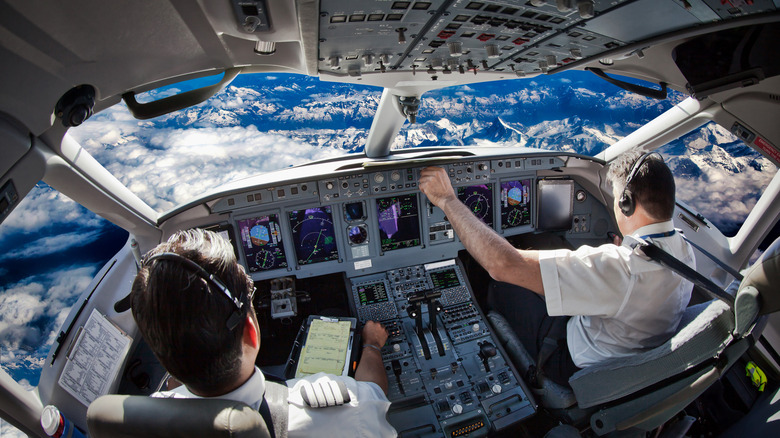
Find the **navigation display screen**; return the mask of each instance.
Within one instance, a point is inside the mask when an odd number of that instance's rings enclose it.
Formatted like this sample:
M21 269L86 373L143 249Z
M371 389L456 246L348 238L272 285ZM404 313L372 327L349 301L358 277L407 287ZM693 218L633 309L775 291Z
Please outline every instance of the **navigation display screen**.
M493 227L493 209L492 184L477 185L457 188L457 196L477 217L490 227Z
M449 269L447 270L430 272L430 276L434 286L434 290L440 290L447 289L459 286L460 284L459 280L455 271L455 269Z
M289 216L298 264L304 265L338 259L339 255L337 249L332 215L330 206L290 211Z
M250 272L257 272L283 268L288 266L282 242L282 235L278 215L270 213L270 215L247 219L237 220L241 243L247 262L247 267Z
M388 295L384 283L380 282L365 285L361 285L357 287L358 298L361 306L373 304L388 301Z
M377 199L376 204L381 243L381 249L384 252L421 245L418 206L416 193Z
M538 194L539 198L538 213L538 230L551 231L569 230L572 226L573 212L574 181L569 180L543 180L538 182Z
M530 186L531 182L529 178L526 180L507 181L501 182L501 191L500 195L501 203L501 229L511 228L531 224L531 218L530 209L531 201Z

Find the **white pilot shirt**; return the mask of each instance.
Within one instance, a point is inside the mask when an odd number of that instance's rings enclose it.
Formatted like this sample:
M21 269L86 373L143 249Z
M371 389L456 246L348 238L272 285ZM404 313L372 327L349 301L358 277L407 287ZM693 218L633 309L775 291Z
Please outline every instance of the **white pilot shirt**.
M378 385L372 382L357 381L352 378L319 373L300 379L294 379L287 382L289 392L288 405L288 434L289 438L321 436L358 437L396 437L397 433L386 420L386 414L390 404L384 393ZM314 382L320 379L333 379L343 381L347 387L351 401L340 406L320 408L310 408L304 403L300 394L300 381L305 380ZM259 368L255 367L255 372L242 386L231 392L214 398L233 400L243 402L258 411L265 392L265 378ZM202 398L191 393L184 384L172 390L155 393L152 397L171 398Z
M687 265L695 269L694 251L678 232L665 236L674 230L672 221L644 226L624 239L621 246L607 244L597 247L584 246L574 251L566 250L540 251L539 258L548 315L572 315L567 324L567 342L574 364L581 368L612 358L630 356L640 351L661 345L675 332L690 298L693 285L671 270L637 253L629 246L639 238L652 242Z

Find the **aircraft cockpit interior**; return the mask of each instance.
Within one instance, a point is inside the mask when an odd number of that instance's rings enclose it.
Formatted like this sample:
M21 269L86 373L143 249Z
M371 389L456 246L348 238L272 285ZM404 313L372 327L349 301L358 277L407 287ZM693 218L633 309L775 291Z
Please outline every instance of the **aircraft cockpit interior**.
M776 433L780 384L780 300L776 291L780 184L780 71L775 44L780 34L780 0L408 0L159 0L124 2L77 1L43 5L25 0L0 0L0 225L15 213L26 237L47 226L36 222L31 192L44 185L127 233L127 239L55 318L58 328L35 329L37 338L49 338L50 351L35 361L41 372L37 386L28 391L5 368L10 354L0 353L0 417L21 434L46 438L69 430L89 436L165 436L166 426L186 418L187 408L148 397L175 382L144 339L130 309L130 291L145 254L182 229L208 229L229 240L238 263L253 281L260 350L255 363L268 381L281 382L319 372L353 377L362 354L360 331L370 320L383 324L389 337L379 351L387 380L387 421L399 437L732 436ZM728 236L707 216L678 198L671 222L695 248L695 269L658 261L692 284L693 296L678 327L664 342L630 358L583 369L565 387L543 380L499 309L491 308L487 298L496 281L464 244L451 219L421 191L421 173L432 166L443 169L459 201L493 233L520 250L578 249L619 243L619 195L608 180L609 167L625 152L666 153L674 148L687 151L662 157L674 172L679 189L716 205L748 183L735 208L746 213ZM179 132L196 118L186 111L229 89L234 78L252 74L314 77L320 83L375 87L374 92L354 93L361 106L328 119L330 132L354 134L354 145L322 142L318 158L251 172L203 161L231 178L219 182L174 182L165 169L149 178L141 170L155 160L136 157L168 147L172 137L122 135L120 130L78 132L79 126L102 115L135 127L161 126ZM582 129L554 145L538 146L531 138L552 133L516 129L509 142L444 135L409 145L409 130L426 117L425 93L460 86L455 103L480 107L484 99L467 96L480 83L503 85L582 70L620 91L621 105L649 108L646 124L622 120L614 100L595 110L609 113L626 131ZM205 126L210 130L239 112L236 101L256 99L256 114L293 104L257 92L226 102ZM159 161L171 167L199 147L216 157L255 147L244 134L228 146L190 137L185 152ZM98 160L95 145L109 136L117 142L104 148L120 159L139 158L137 169ZM308 130L296 110L280 111L279 120L304 137ZM279 152L294 139L248 153L252 161ZM58 408L53 433L40 424L47 404ZM160 184L164 200L156 204L139 195L140 190ZM0 258L0 278L13 270L16 247ZM603 95L574 85L561 101ZM190 90L175 89L181 82L216 77L215 83ZM540 85L512 104L519 108L541 99ZM351 123L362 111L376 112L363 132ZM0 346L13 328L13 319L0 317ZM571 145L597 136L600 149L583 151ZM294 85L308 100L322 98L311 84ZM210 429L210 410L189 424ZM712 127L709 135L693 138L702 126ZM259 132L256 123L233 131ZM127 145L146 142L143 154ZM706 172L717 164L731 173ZM0 301L1 310L20 301ZM114 395L110 405L94 402Z

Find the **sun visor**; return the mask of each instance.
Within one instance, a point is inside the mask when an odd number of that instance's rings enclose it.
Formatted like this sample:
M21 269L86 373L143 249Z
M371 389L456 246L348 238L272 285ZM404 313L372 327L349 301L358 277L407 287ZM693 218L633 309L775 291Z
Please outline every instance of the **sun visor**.
M700 99L717 92L739 87L754 85L766 78L780 74L780 59L777 55L777 41L780 41L780 23L771 23L730 29L709 34L688 41L676 47L672 54L674 61L688 82L685 87L693 97Z

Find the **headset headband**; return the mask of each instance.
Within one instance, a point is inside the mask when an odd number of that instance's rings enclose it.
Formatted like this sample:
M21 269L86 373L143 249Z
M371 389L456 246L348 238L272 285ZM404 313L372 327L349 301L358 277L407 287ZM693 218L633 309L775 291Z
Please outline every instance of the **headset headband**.
M175 253L169 252L164 252L153 255L143 262L144 266L150 266L153 261L160 260L164 260L173 261L181 264L187 269L206 281L206 282L215 287L225 295L230 301L234 305L235 309L227 321L226 325L228 329L232 331L238 324L243 316L246 312L244 305L244 293L241 297L236 298L223 282L216 276L211 274L202 267L193 261L185 257Z

